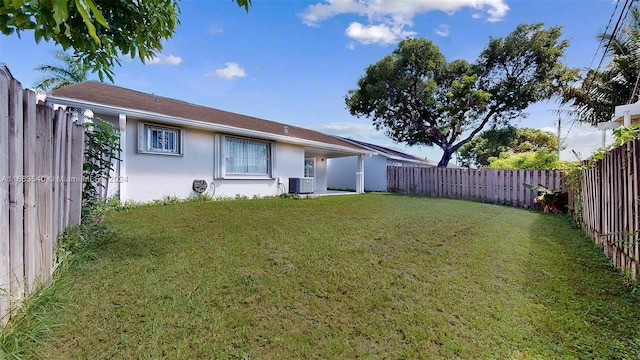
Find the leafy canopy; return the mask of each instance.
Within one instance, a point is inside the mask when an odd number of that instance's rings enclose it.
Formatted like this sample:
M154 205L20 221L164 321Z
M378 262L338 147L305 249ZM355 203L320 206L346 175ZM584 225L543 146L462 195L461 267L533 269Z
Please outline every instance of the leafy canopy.
M345 100L352 115L370 117L376 129L384 129L393 140L411 145L420 144L440 147L444 152L438 166L443 167L447 165L453 153L476 136L485 126L492 125L496 126L508 124L511 120L523 114L523 110L533 103L554 96L565 83L575 80L579 70L566 68L560 61L569 42L560 39L561 31L559 27L544 29L542 24L524 25L519 26L505 38L492 38L475 63L471 64L463 60L447 61L435 44L425 39L406 39L400 42L397 49L366 69L366 73L358 82L357 88L349 91Z
M577 120L594 125L603 122L610 121L616 106L639 101L640 88L639 84L640 64L640 8L634 6L629 13L621 30L614 35L603 33L597 37L601 42L610 44L605 55L606 61L603 66L596 69L590 69L585 76L581 84L577 87L568 87L564 92L564 102L574 105Z
M32 30L37 44L43 39L60 45L64 50L73 49L75 56L82 59L103 80L105 75L112 81L114 64L121 65L118 56L129 55L133 58L137 56L143 62L152 59L162 48L162 42L172 37L179 22L179 8L176 0L15 0L4 0L0 5L0 31L7 36L16 33L19 37L24 30ZM248 11L252 0L232 0Z
M488 169L512 169L537 170L568 169L575 165L573 163L559 160L557 152L544 148L542 148L535 151L523 152L522 153L506 152L501 153L498 157L489 157L489 165L484 168Z
M541 149L555 150L559 147L557 138L553 133L539 129L531 128L519 128L512 126L498 128L494 127L484 131L470 141L459 149L459 156L464 166L485 166L489 164L489 157L498 157L501 153L510 151L516 153L534 151Z

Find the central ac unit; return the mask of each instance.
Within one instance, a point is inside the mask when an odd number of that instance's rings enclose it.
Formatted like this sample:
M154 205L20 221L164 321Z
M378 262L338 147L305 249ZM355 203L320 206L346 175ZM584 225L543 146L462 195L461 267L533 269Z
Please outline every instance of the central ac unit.
M305 177L301 178L289 178L289 193L298 194L307 194L314 193L314 178L310 177Z

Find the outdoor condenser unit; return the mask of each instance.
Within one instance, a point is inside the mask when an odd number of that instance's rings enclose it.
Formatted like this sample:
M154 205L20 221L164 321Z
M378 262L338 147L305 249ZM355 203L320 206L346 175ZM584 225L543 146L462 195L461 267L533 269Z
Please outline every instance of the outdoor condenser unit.
M314 178L308 177L301 178L289 178L289 193L300 194L307 194L314 193Z

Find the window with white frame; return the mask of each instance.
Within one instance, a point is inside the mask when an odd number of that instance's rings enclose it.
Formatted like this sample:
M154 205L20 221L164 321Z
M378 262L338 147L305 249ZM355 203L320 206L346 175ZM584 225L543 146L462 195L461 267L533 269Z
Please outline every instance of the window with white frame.
M237 176L271 176L271 143L264 141L230 137L225 136L223 145L224 147L224 175Z
M173 155L182 155L182 134L183 130L178 128L154 125L150 124L140 124L139 131L139 144L138 149L140 152Z
M315 177L315 158L306 158L304 162L304 177Z

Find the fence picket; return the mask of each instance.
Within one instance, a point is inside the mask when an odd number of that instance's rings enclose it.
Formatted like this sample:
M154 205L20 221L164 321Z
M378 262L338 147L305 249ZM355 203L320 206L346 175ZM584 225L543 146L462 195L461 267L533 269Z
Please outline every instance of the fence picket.
M11 283L10 292L14 299L18 301L23 298L24 290L24 186L22 181L17 181L17 176L23 175L23 154L24 150L23 137L23 95L20 84L13 78L10 85L9 98L9 171L11 178L9 184L10 250L9 257L11 273Z
M58 236L70 222L79 223L80 217L82 174L82 155L84 139L84 131L82 127L70 125L70 116L63 110L54 111L48 104L36 104L36 95L33 91L25 90L4 65L0 65L0 258L0 327L10 319L12 308L18 305L25 296L50 280L54 265L54 254ZM70 183L66 182L74 175L77 181Z
M0 254L3 254L0 258L0 326L4 325L7 320L5 316L10 310L11 300L10 296L11 280L11 270L10 257L4 254L10 254L10 245L9 186L10 182L9 161L9 87L10 79L8 75L0 70L0 180L0 220Z
M564 175L559 171L495 170L461 169L423 168L415 167L388 167L387 172L388 188L396 190L402 193L410 193L414 191L418 194L435 197L444 197L473 200L501 204L505 204L520 207L531 207L533 198L538 194L523 187L524 183L536 183L552 188L559 186L559 190L564 189Z

